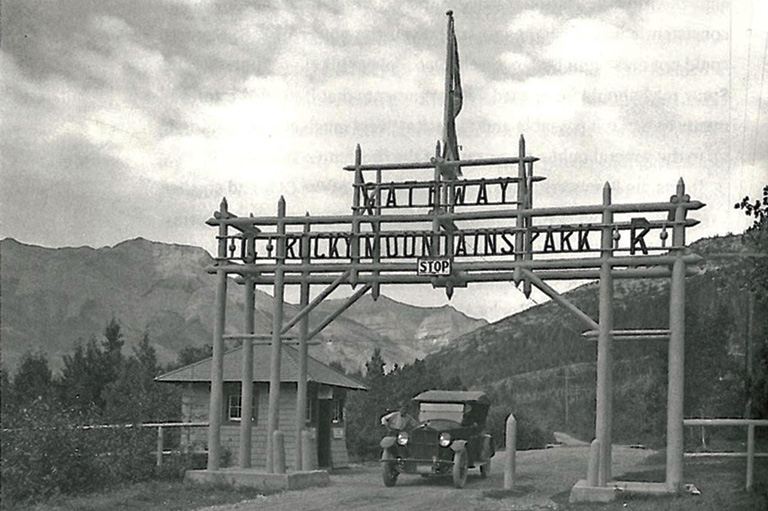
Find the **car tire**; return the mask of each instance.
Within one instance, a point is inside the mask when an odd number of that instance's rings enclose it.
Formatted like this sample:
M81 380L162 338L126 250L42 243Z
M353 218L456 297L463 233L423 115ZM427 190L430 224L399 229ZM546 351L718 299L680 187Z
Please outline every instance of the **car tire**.
M395 465L395 462L388 450L385 450L382 454L381 462L382 468L382 478L383 482L386 487L391 487L395 485L399 474Z
M468 457L466 451L462 450L455 453L453 460L452 477L455 488L461 489L465 486L467 478L468 468Z
M484 464L480 466L480 472L481 478L486 479L489 475L491 471L491 461L489 458L488 461Z

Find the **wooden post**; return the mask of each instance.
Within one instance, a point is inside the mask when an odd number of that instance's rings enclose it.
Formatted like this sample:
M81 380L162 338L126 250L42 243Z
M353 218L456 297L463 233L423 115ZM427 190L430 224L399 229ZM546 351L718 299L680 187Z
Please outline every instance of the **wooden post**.
M220 466L220 429L224 414L223 403L223 365L224 343L223 339L225 326L227 285L227 272L221 268L217 270L217 283L215 303L215 317L213 333L213 348L211 372L211 387L209 413L208 450L207 471L217 471ZM226 264L227 248L227 225L223 223L219 225L218 240L218 265ZM219 220L225 220L228 216L228 207L225 197L220 203Z
M305 315L301 320L299 326L299 372L297 386L296 419L295 429L296 433L295 442L295 471L307 470L303 465L303 443L302 438L304 431L308 389L307 372L308 346L307 347L309 315ZM303 310L308 306L310 298L310 285L307 279L308 272L303 272L305 277L300 285L300 309ZM302 247L302 259L305 264L309 264L309 237L310 225L305 223L304 230L305 242Z
M504 489L508 490L513 489L515 476L516 464L516 420L512 413L507 417L505 433L506 449L506 457L504 471Z
M432 210L433 217L432 222L432 244L430 248L430 257L434 258L440 256L440 224L439 220L440 200L440 166L441 160L440 149L440 143L438 142L435 148L435 164L433 176L434 186ZM432 279L433 287L436 279Z
M285 474L286 472L285 450L284 445L284 434L278 429L273 432L273 440L272 444L275 451L273 455L274 463L274 473L279 474Z
M266 468L268 473L275 473L273 437L279 426L279 399L281 378L280 369L282 350L282 337L281 333L283 320L284 285L285 231L285 223L281 221L277 225L277 241L276 262L277 266L274 279L274 294L271 357L270 366L270 382L268 420L267 431L268 439ZM285 199L281 196L278 202L277 215L280 219L285 218L286 206Z
M598 470L600 454L600 442L595 438L590 445L590 453L588 465L587 480L587 485L591 487L596 487L598 484Z
M247 337L242 340L242 364L241 387L241 413L240 436L238 463L239 468L243 469L250 468L252 464L251 454L252 440L253 374L253 340ZM255 296L255 289L252 277L245 277L244 324L244 334L255 334L254 318Z
M522 210L527 209L528 200L526 168L524 159L526 152L526 143L523 135L521 134L519 140L517 196L517 203L516 208L518 212L516 219L516 227L523 229L529 226L530 220L522 215ZM527 250L526 241L526 237L530 231L520 230L515 233L515 261L522 262L525 258L525 254ZM523 281L523 292L526 299L530 297L531 291L531 283L523 274L521 267L519 266L515 268L514 279L516 285L519 285L521 280Z
M613 303L613 279L609 262L613 249L613 214L609 207L611 203L611 189L610 184L606 182L603 189L603 204L604 208L602 219L601 256L603 260L600 270L599 319L598 351L597 360L596 417L596 439L599 443L597 486L605 486L611 478L611 451L612 383Z
M375 214L377 219L373 223L375 234L375 238L373 260L376 264L380 263L382 250L381 237L381 221L379 219L381 215L381 193L382 173L381 169L376 169L376 175ZM380 273L377 269L373 274L376 280L373 284L372 295L373 300L375 301L379 298L380 292L380 286L379 279Z
M747 452L747 461L746 484L746 490L749 491L752 489L754 481L754 468L755 446L755 424L749 424L748 427Z
M524 255L523 260L530 261L533 259L532 249L532 230L533 218L527 214L523 220L523 224L526 229L524 235ZM533 193L533 183L535 182L533 176L533 161L529 161L527 165L524 208L527 210L532 209ZM523 291L526 298L530 297L532 290L532 284L531 279L525 279L523 285Z
M747 290L747 305L745 313L746 317L745 326L745 389L747 397L745 405L745 418L751 417L753 405L750 389L753 380L754 352L752 344L755 303L755 296L753 292Z
M303 444L302 451L302 462L301 464L302 470L307 471L315 470L317 467L317 450L310 431L303 429L301 435L301 443Z
M156 464L157 468L162 466L163 459L164 441L164 430L162 426L158 426L157 441Z
M356 169L354 178L355 190L353 197L353 208L352 215L353 215L350 253L353 269L350 278L350 283L353 287L357 284L358 272L357 267L360 262L360 241L359 237L360 229L360 223L358 219L353 217L358 217L362 215L360 208L361 204L361 196L363 192L362 188L364 181L361 168L362 161L361 144L357 144L355 152L355 165Z
M564 377L564 387L565 397L564 402L565 424L565 429L566 431L570 430L569 425L569 366L565 364L564 369L565 374Z
M682 258L685 244L685 227L684 222L686 214L685 201L685 186L682 177L677 184L675 200L677 205L674 211L675 224L673 228L672 247L676 258L673 264L670 286L670 311L669 315L670 333L668 352L668 395L667 418L666 486L669 490L678 491L682 488L684 446L683 423L684 373L685 311L685 263Z

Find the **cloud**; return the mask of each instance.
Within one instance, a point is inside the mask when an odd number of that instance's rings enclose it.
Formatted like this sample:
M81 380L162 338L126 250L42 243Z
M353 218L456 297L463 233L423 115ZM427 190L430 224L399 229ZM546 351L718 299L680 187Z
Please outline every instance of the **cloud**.
M513 73L517 73L524 72L530 68L533 63L532 59L526 55L515 52L506 52L501 54L499 58L504 65Z
M540 34L550 34L556 30L561 23L556 16L544 13L538 9L526 10L517 15L507 26L507 31L511 34L515 35L520 34L527 36L536 36Z
M544 51L544 57L556 63L559 67L567 69L571 66L588 69L601 66L624 57L624 53L628 48L623 42L624 33L612 24L597 20L589 19L574 19L568 21L559 32L555 40Z
M2 100L0 234L46 244L115 243L133 234L165 241L201 244L212 235L203 222L225 194L236 214L272 212L278 197L285 194L290 212L335 213L349 210L351 175L340 168L352 162L355 144L362 144L364 162L428 159L441 132L446 8L441 2L266 3L33 1L4 4L0 81ZM497 2L457 3L455 10L465 96L464 108L456 123L465 157L515 155L519 133L525 134L530 152L542 158L536 169L548 177L536 197L537 205L567 202L594 203L605 180L613 183L617 200L654 200L668 196L681 175L693 196L707 202L697 236L738 229L746 223L729 204L747 193L758 193L765 175L768 119L764 114L768 91L759 87L764 37L750 17L747 2L735 2L730 66L727 6L699 2L662 0L632 2L547 0L509 5ZM77 222L82 203L105 221L84 231ZM58 221L47 224L41 211L58 211Z

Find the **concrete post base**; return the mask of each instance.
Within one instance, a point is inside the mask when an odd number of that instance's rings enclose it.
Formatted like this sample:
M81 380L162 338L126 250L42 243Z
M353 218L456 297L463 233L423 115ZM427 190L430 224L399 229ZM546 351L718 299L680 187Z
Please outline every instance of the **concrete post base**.
M242 486L254 488L261 490L293 490L314 487L328 486L331 482L328 472L324 470L303 471L278 474L268 473L262 469L249 469L227 468L213 471L205 470L190 470L185 472L185 480L200 483L228 484L234 486Z
M674 496L676 492L668 489L665 483L609 481L606 486L589 486L586 480L579 480L570 492L569 503L590 502L611 502L619 498L626 496L659 497Z

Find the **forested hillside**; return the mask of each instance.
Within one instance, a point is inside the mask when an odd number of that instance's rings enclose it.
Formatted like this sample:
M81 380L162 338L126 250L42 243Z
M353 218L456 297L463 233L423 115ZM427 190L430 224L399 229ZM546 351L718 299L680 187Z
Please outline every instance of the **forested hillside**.
M548 302L462 336L455 344L427 357L426 362L445 375L459 376L467 387L487 389L494 397L496 404L534 419L543 429L570 431L590 440L594 432L596 342L581 337L585 327L557 304ZM750 282L755 277L749 270L751 248L740 235L701 240L689 248L706 258L698 275L688 277L686 296L686 416L743 416L747 407L746 354L749 333L752 363L759 367L759 351L765 345L767 309L765 299L751 300ZM625 341L614 344L614 437L619 442L663 443L666 412L667 341ZM614 308L616 328L669 328L669 279L623 280L616 279ZM568 299L597 320L598 283L589 283L567 294Z

